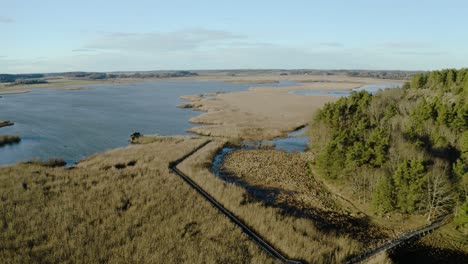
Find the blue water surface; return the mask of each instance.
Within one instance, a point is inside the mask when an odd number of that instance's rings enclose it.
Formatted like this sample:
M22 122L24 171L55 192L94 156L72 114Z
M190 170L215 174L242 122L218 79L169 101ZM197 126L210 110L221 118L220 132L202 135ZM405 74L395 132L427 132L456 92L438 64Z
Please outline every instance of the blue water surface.
M0 128L0 134L10 134L19 135L23 140L18 144L8 145L0 148L0 165L35 159L63 158L69 163L73 163L91 154L108 149L128 145L127 141L130 134L137 131L146 134L160 134L164 135L187 134L186 130L194 126L187 121L201 113L188 109L183 109L175 107L184 102L179 96L186 95L219 92L233 92L246 90L250 87L261 86L292 86L296 83L287 81L277 83L259 84L238 84L222 82L204 81L152 81L154 82L107 84L102 84L85 86L83 90L32 89L30 93L3 95L0 99L0 120L10 120L16 125Z

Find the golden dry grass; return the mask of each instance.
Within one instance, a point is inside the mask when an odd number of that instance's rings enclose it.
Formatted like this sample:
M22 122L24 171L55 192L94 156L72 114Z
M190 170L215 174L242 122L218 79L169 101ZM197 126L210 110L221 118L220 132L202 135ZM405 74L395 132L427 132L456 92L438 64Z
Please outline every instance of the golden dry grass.
M169 162L178 158L203 143L204 139L183 139L177 138L144 145L136 145L91 156L73 168L51 168L36 164L20 164L0 168L0 258L2 263L272 263L271 259L252 242L234 225L174 174L170 174L167 167Z
M261 89L257 88L249 91L216 95L216 99L207 99L197 100L192 105L193 109L199 110L208 112L189 120L194 123L206 124L208 125L191 128L189 131L202 135L209 136L235 138L260 140L273 138L285 135L285 132L291 131L308 123L311 118L314 111L318 109L327 102L335 101L337 97L327 96L306 96L290 94L288 88L267 88Z
M301 259L311 263L340 263L347 257L359 251L363 247L359 242L347 235L338 233L331 230L325 231L318 228L313 221L305 217L297 217L289 216L281 209L266 205L261 202L250 199L248 192L242 187L233 184L227 183L210 172L210 166L213 155L226 142L220 141L213 141L178 166L180 170L188 175L196 182L229 210L235 214L283 253L294 259Z
M371 257L363 262L363 264L391 264L394 262L388 257L387 253L383 252Z

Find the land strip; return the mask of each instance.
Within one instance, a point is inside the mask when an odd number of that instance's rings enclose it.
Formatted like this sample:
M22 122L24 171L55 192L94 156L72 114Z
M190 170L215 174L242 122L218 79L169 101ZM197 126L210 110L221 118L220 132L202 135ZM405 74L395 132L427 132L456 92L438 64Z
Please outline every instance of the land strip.
M10 121L4 121L0 120L0 127L10 126L14 125L14 123Z

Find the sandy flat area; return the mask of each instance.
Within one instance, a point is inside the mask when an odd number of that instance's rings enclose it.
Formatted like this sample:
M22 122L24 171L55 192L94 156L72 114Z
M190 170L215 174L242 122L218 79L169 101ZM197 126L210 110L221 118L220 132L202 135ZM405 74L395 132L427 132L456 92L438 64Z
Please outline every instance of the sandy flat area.
M200 96L184 96L180 98L190 101L192 105L186 104L180 107L191 108L207 112L191 119L191 122L205 125L192 128L188 131L202 135L209 136L244 139L269 139L282 136L286 133L308 124L313 117L314 113L326 103L336 101L340 97L332 96L310 96L291 94L290 92L296 90L350 90L366 84L397 82L401 81L360 78L329 76L307 76L302 78L300 83L296 86L286 87L260 87L252 88L247 91L223 94L219 94L214 98L204 98ZM284 79L288 80L299 81L295 79Z

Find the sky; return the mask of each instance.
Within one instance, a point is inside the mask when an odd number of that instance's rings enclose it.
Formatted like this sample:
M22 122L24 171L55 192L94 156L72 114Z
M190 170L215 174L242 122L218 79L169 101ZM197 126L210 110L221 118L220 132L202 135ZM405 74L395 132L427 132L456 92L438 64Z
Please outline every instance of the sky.
M412 0L373 1L365 0L289 1L262 0L238 1L176 0L134 0L130 1L110 0L77 1L59 0L0 0L0 73L26 73L80 71L135 71L158 70L239 69L359 69L382 70L432 70L444 68L460 68L468 66L468 0Z

